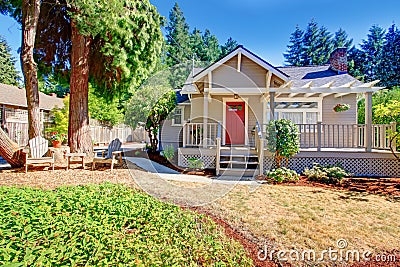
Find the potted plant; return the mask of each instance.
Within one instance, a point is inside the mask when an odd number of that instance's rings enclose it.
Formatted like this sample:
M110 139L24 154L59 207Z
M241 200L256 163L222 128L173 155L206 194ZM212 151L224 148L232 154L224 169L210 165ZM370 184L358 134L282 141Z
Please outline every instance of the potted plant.
M340 104L335 105L333 109L336 112L342 112L346 111L350 109L350 105L348 104L342 103L338 103Z
M59 133L56 131L54 132L52 132L51 135L50 139L54 148L59 148L63 142L67 140L67 135L63 133Z

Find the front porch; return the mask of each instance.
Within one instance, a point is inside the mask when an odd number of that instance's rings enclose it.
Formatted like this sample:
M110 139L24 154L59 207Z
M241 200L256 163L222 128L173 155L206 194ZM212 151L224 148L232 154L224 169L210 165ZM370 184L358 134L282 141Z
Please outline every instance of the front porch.
M312 167L313 163L328 164L340 164L347 170L358 176L369 176L396 177L400 175L400 166L390 151L390 142L387 134L388 130L395 130L397 124L379 125L372 125L371 131L367 131L367 126L363 124L328 124L318 123L316 124L298 124L300 135L300 152L289 161L289 167L300 173L307 167ZM178 149L178 166L188 167L188 159L197 158L201 160L206 168L215 168L218 175L222 172L221 161L228 150L232 154L242 155L244 162L237 162L238 158L230 158L227 162L236 162L238 170L251 159L252 155L256 155L258 159L258 165L254 174L263 173L275 166L272 154L266 149L265 130L265 125L257 126L252 137L248 137L250 141L247 146L225 146L221 144L222 136L225 132L221 123L186 123L183 127L183 146Z

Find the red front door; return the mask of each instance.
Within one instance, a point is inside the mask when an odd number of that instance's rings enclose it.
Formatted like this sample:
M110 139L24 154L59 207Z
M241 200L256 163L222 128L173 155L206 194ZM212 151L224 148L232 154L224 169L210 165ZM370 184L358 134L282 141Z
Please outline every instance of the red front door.
M226 144L235 145L243 145L245 142L245 102L226 102Z

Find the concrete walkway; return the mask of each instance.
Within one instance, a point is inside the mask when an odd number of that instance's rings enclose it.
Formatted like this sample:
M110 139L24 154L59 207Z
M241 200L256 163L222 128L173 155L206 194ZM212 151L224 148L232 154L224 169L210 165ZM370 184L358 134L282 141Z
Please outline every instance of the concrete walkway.
M181 174L181 173L164 166L158 163L145 158L129 157L124 158L131 162L140 168L148 172L157 174L160 178L171 181L176 181L194 183L202 183L209 184L213 183L224 184L230 184L253 185L258 185L258 182L254 180L241 180L237 177L232 177L222 176L213 178L209 178L204 176L196 175Z
M182 174L178 172L160 164L145 158L133 157L126 157L125 159L133 163L144 170L148 172L158 174L159 177L166 180L179 181L184 182L203 183L210 184L214 183L223 184L230 184L253 185L258 185L259 183L254 180L241 180L240 177L224 176L217 177L213 178L209 178L204 176L192 175Z

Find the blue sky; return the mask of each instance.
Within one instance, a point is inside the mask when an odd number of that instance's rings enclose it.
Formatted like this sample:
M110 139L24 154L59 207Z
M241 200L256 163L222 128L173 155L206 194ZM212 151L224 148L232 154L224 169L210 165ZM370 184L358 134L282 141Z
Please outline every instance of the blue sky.
M240 43L274 65L282 65L284 61L282 54L286 49L290 35L298 24L303 30L313 17L321 25L326 26L330 32L334 32L341 27L353 38L355 44L359 44L366 36L370 27L375 24L387 29L393 22L400 26L400 0L383 0L379 1L367 0L244 0L204 0L200 1L186 0L178 1L191 29L195 27L203 31L207 28L223 43L230 37L234 38ZM21 36L20 26L10 18L0 15L0 34L4 36L12 48L14 56L18 58L18 68L20 68L17 50L20 46ZM176 0L149 0L152 4L156 6L161 15L167 17Z

